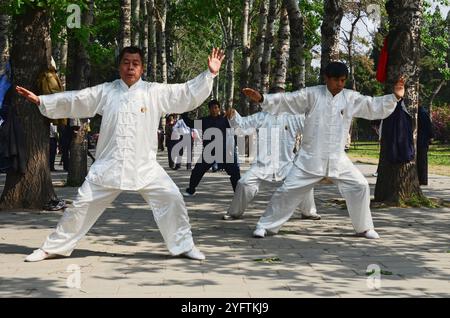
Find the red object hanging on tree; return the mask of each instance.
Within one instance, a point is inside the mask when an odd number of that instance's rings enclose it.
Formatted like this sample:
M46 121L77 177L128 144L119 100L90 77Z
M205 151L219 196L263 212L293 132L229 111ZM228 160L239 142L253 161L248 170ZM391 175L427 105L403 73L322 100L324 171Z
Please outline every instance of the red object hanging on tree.
M388 52L388 47L387 36L384 40L383 46L381 50L378 62L376 78L379 82L383 83L386 81L387 73Z

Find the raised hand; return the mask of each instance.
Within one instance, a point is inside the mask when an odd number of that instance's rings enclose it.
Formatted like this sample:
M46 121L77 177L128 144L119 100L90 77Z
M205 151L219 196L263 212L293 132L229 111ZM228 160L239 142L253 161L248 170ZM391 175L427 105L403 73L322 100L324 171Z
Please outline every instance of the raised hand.
M262 101L262 95L256 90L249 88L244 88L242 91L244 95L254 102L258 103Z
M215 75L219 72L223 59L224 61L225 56L223 51L218 48L213 48L212 52L211 53L208 57L208 67L211 72Z
M37 105L41 104L40 103L40 101L37 95L36 95L32 92L22 87L18 86L16 86L16 92L20 95L24 97L29 101Z
M397 98L398 99L400 99L404 97L405 91L405 80L404 76L401 76L395 85L394 84L393 92Z

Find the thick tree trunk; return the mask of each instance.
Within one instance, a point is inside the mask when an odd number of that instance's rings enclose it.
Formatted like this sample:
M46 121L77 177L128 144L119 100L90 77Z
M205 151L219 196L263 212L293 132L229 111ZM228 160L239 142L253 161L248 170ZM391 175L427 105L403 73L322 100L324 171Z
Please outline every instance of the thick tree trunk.
M267 19L266 32L264 42L264 49L261 64L261 93L267 93L269 89L270 79L270 65L272 54L273 45L274 39L274 23L276 18L277 12L277 0L269 0L269 7Z
M141 24L140 15L140 0L132 0L132 31L131 29L132 37L132 45L138 47L139 47L140 41Z
M259 15L258 32L256 37L254 51L252 80L250 84L251 87L257 90L261 90L261 63L264 50L264 45L265 31L267 23L267 12L268 4L267 0L261 0L259 11ZM250 114L256 113L259 109L258 105L252 102L250 104Z
M243 14L242 29L242 55L241 68L239 82L240 92L239 99L238 110L241 114L248 115L249 109L248 110L249 104L248 100L242 92L242 89L248 86L248 75L250 67L250 40L251 38L250 13L253 1L254 0L244 0Z
M290 44L290 33L289 20L288 13L284 4L283 3L280 13L280 24L278 32L278 44L276 50L276 62L274 71L273 82L272 86L275 87L285 88L286 78L288 65Z
M306 82L305 77L306 72L305 69L304 46L304 31L303 18L297 0L282 0L287 10L289 18L290 34L290 53L289 51L290 64L289 68L292 76L292 89L297 90L304 87Z
M0 201L0 209L41 209L51 199L56 198L51 179L49 163L49 120L41 115L36 105L26 102L24 98L14 95L12 102L12 106L10 110L10 116L17 116L18 120L22 126L24 135L25 147L27 157L25 174L11 171L7 173L5 185ZM15 16L12 22L14 27L11 55L11 61L15 82L27 88L37 92L37 79L40 72L47 69L47 62L51 54L51 48L48 44L50 40L50 29L48 12L27 6L23 14Z
M321 27L321 73L320 80L322 84L324 81L323 76L323 72L326 66L332 61L339 59L339 44L340 28L341 22L343 15L342 0L324 0L324 14L323 21Z
M388 51L389 59L387 67L387 79L385 89L385 93L391 93L393 86L401 75L407 76L405 103L409 113L413 119L414 145L416 145L416 138L417 116L419 101L419 67L418 69L420 54L420 29L423 7L423 0L397 0L387 2L386 7L389 17ZM423 196L420 188L415 160L404 164L392 164L386 161L385 144L386 140L381 139L381 151L377 182L375 190L375 201L392 202L397 204L412 198L419 198Z
M120 30L119 47L120 51L123 48L131 45L131 0L120 0Z
M174 52L175 42L173 34L174 30L173 29L173 22L174 24L173 18L171 14L174 8L172 3L168 2L167 5L169 6L167 9L166 27L165 29L166 39L165 46L166 44L167 73L168 83L176 83L176 72Z

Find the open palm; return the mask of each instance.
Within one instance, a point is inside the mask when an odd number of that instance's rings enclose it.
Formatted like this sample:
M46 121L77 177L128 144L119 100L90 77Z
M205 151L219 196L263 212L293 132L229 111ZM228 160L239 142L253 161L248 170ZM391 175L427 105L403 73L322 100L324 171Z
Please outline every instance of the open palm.
M225 56L223 51L217 48L213 48L212 52L211 53L208 57L208 66L211 73L216 74L219 72L223 59L224 61Z

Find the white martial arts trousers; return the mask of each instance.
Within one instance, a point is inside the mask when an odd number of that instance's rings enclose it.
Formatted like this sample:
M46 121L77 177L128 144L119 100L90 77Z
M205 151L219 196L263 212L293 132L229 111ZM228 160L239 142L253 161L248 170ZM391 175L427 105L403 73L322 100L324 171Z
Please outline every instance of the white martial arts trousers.
M254 169L250 168L241 178L238 182L232 202L227 212L227 214L237 218L241 217L251 201L252 201L258 192L261 182L264 180L255 173ZM315 205L314 198L313 188L312 188L300 198L298 205L302 214L306 216L317 214L317 210ZM269 217L274 210L266 210L264 216L265 217ZM293 212L295 211L296 205Z
M155 220L169 251L173 255L178 255L191 250L194 245L187 212L183 198L178 188L161 166L155 165L155 170L153 174L155 178L152 182L138 191L150 206ZM86 234L110 203L121 193L121 189L113 189L94 184L86 180L78 190L78 195L73 204L73 208L67 208L59 222L55 231L48 236L41 249L50 254L69 256L75 248L76 244Z
M298 205L306 194L313 189L314 185L324 178L321 176L317 176L306 172L294 165L290 171L282 186L279 187L274 194L264 214L259 220L256 227L265 229L276 234L283 224L289 220ZM370 189L367 181L360 171L350 162L344 162L340 169L340 173L338 177L328 177L333 183L337 185L341 194L346 201L348 211L354 228L357 233L361 233L374 228L370 208Z

